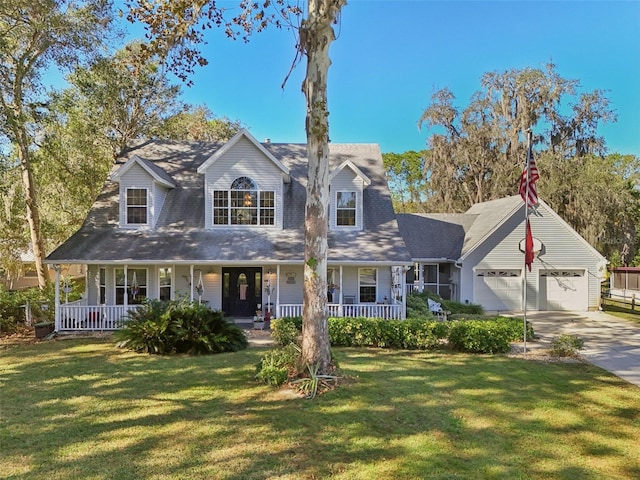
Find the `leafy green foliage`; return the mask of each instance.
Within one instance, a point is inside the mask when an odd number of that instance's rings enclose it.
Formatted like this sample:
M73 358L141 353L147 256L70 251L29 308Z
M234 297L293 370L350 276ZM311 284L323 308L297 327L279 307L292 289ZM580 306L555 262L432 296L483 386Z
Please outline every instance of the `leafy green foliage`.
M285 346L291 344L298 344L298 340L301 333L301 329L302 321L301 317L285 317L271 320L271 337L280 345Z
M407 318L431 317L432 315L428 306L428 299L434 300L442 305L443 310L456 314L484 315L484 310L481 305L470 303L463 303L451 300L443 299L436 294L428 291L423 291L422 293L414 292L407 295Z
M297 379L290 383L303 394L305 398L310 399L314 398L319 394L334 387L337 383L338 377L333 375L319 374L320 364L315 364L313 365L307 365L308 376Z
M435 321L431 318L411 319L403 321L360 317L356 318L344 317L328 318L328 327L331 346L374 346L384 348L419 349L430 349L437 348L442 339L446 338L448 330L448 323ZM273 335L279 343L297 338L301 331L301 318L280 318L272 323Z
M462 320L450 322L449 341L449 346L455 350L473 353L484 353L491 354L508 352L511 347L511 342L523 340L523 327L521 318L497 317L495 319L475 320ZM534 334L532 327L527 324L527 338L533 338Z
M45 322L53 322L55 313L55 293L53 284L48 284L45 289L31 288L22 290L12 291L7 290L0 284L0 333L8 333L15 332L20 324L24 324L26 320L25 313L25 306L28 302L31 309L32 323ZM70 282L72 290L69 295L69 299L73 300L79 297L79 292L83 287L74 282Z
M257 371L256 378L261 381L269 385L275 386L279 386L286 382L290 376L297 375L300 353L300 349L295 345L291 343L286 346L268 351L258 364L256 368Z
M182 301L165 302L157 300L147 300L141 308L129 312L129 319L123 328L115 332L115 336L118 341L118 346L123 347L139 352L165 355L174 353L207 354L235 351L246 348L248 344L245 334L239 327L225 319L221 311L213 311L204 305L192 304Z
M584 341L577 336L563 334L552 340L551 344L550 353L555 356L562 357L574 357L578 355L578 351L584 347Z

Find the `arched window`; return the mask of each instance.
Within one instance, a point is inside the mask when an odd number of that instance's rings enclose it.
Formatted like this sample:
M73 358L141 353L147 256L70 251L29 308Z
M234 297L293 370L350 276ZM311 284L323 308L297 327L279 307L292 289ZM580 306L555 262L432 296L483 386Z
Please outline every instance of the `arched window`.
M236 178L232 183L229 190L217 190L213 192L213 225L275 225L275 191L261 191L254 180L246 176Z

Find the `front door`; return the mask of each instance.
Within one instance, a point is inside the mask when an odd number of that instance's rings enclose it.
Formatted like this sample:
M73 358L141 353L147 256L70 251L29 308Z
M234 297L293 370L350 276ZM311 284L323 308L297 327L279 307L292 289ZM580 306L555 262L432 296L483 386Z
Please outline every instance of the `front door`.
M257 309L257 305L262 303L261 292L261 268L249 267L236 267L232 268L223 268L222 273L223 277L222 308L226 316L233 317L253 317Z

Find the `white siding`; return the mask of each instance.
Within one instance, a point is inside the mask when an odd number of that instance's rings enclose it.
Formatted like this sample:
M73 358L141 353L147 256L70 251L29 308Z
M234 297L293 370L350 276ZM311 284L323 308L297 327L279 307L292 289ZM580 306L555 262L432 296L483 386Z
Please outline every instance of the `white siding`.
M588 309L596 309L599 304L601 271L599 273L600 259L594 253L574 231L554 214L541 205L537 215L531 215L530 220L533 237L539 239L543 245L539 257L534 260L531 272L527 272L527 309L538 310L545 306L546 302L540 303L539 295L540 289L540 270L579 269L586 270L587 279L584 286L584 295L588 297ZM524 269L524 255L519 249L519 244L525 236L524 219L517 213L494 232L464 260L461 285L461 300L476 301L473 297L473 282L476 270Z
M211 165L207 170L205 176L205 228L213 228L212 209L213 190L229 190L233 181L242 176L247 176L256 182L259 190L275 192L275 226L261 226L257 228L282 228L283 188L282 171L251 142L245 138L241 138L226 154ZM246 227L234 226L234 228L256 228L254 227Z
M153 186L152 203L151 218L150 220L153 226L155 227L159 217L167 195L169 189L154 182Z
M331 196L330 203L331 229L335 230L350 229L362 230L363 226L363 193L364 183L362 179L358 176L349 168L343 168L332 180L330 187ZM349 226L336 226L336 220L337 192L356 192L356 223L355 227Z

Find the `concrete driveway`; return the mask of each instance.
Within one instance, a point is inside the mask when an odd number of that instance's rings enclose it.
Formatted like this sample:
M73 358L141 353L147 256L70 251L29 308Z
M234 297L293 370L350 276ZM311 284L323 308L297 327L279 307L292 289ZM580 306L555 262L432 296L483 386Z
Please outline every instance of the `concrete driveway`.
M527 312L527 320L532 324L535 334L541 339L526 343L529 349L548 348L552 340L562 334L574 335L584 340L584 349L580 351L581 356L586 360L640 387L640 324L618 318L603 312Z

